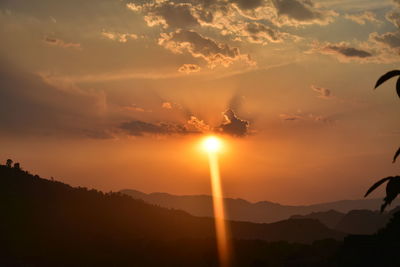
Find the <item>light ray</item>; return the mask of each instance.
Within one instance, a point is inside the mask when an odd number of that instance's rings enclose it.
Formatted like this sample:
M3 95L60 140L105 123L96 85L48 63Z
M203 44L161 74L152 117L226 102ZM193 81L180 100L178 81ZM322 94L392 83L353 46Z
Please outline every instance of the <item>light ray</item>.
M223 196L221 184L220 174L218 160L218 152L221 147L221 143L219 139L215 137L209 137L203 142L204 147L208 154L211 182L213 202L213 209L214 213L216 234L217 242L218 253L221 267L228 267L230 264L230 243L229 245L227 226L225 219L225 212L223 200Z

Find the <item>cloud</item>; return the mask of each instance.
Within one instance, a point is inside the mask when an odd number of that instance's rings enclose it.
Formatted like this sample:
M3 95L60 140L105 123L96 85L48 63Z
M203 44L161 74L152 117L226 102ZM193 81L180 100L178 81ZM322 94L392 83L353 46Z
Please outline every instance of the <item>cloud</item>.
M370 60L374 58L374 56L371 52L361 49L355 48L351 46L345 42L335 43L323 42L325 43L314 42L312 45L312 49L307 52L311 52L334 56L343 62L348 62L352 60L356 60L362 62Z
M330 118L325 116L312 114L313 113L306 114L300 111L296 112L298 113L291 114L283 113L279 115L280 119L284 121L290 121L294 122L298 121L309 122L318 122L331 124L335 121Z
M190 118L186 123L188 129L194 131L194 132L198 132L205 133L210 131L211 129L211 127L202 120L201 120L194 116L190 116Z
M375 32L370 34L369 39L370 40L385 48L388 48L392 50L396 54L400 52L400 31L396 31L398 32L389 32L381 34L379 34Z
M311 24L317 24L324 25L328 24L332 22L334 17L338 15L337 13L333 11L323 10L319 9L312 1L308 0L271 0L276 10L278 17L277 24L296 26Z
M191 115L189 119L183 123L161 122L155 123L147 122L140 120L133 120L120 124L119 128L128 134L134 136L157 135L180 135L203 134L212 132L216 132L226 134L237 137L241 137L248 134L249 122L238 118L233 111L230 109L224 112L224 120L222 124L215 128L212 127L203 120L200 119L195 116Z
M366 11L362 13L352 14L347 14L344 16L345 18L353 21L361 25L367 24L366 23L367 21L373 23L379 23L380 21L376 18L375 14L369 11Z
M331 91L329 89L321 87L316 87L318 86L311 85L311 89L319 94L318 95L319 98L328 99L332 98Z
M265 45L269 43L280 43L286 40L298 40L299 37L288 33L282 32L269 26L263 24L258 22L248 22L237 25L226 31L237 38L234 39L239 41L243 38L250 43L256 43Z
M163 102L161 106L162 108L167 109L172 109L173 105L172 103L168 102Z
M211 38L205 37L194 31L184 30L178 30L169 34L165 33L161 34L158 44L175 53L180 54L187 52L195 58L203 58L208 64L209 69L220 65L227 67L236 61L242 60L249 64L255 64L248 55L241 54L238 48L229 46L229 45L215 41Z
M236 3L237 3L240 8L245 10L250 9L254 9L259 7L263 5L264 4L264 0L231 0L231 2Z
M101 34L102 34L102 36L108 39L117 41L122 43L126 43L129 39L134 40L138 39L138 37L136 34L128 33L120 33L107 31L103 30Z
M282 119L280 120L288 121L292 121L303 120L304 118L303 116L290 114L283 113L278 116Z
M134 120L122 123L119 128L125 131L130 135L135 136L142 136L146 134L155 135L167 135L178 134L180 135L189 133L186 128L182 125L170 123L163 122L159 123L151 123L138 120Z
M271 26L279 27L287 25L292 26L310 25L313 24L325 25L333 21L333 18L338 15L335 11L321 9L319 5L314 4L311 0L273 0L269 1L261 0L204 0L202 1L190 0L183 1L179 0L170 0L156 1L144 0L140 2L129 3L126 5L128 9L141 14L149 27L158 26L164 29L169 28L173 30L180 29L194 29L198 32L201 27L213 28L219 30L221 34L225 35L230 34L234 35L239 34L234 39L242 34L249 37L247 41L265 44L265 41L272 42L281 41L283 36L279 36L279 32Z
M179 67L178 71L184 73L189 74L195 72L199 72L201 69L201 67L195 64L184 64L180 67Z
M198 19L195 15L195 7L190 3L177 3L170 1L156 1L152 2L147 2L142 4L128 3L127 8L131 10L140 12L144 14L144 19L149 27L159 25L165 28L171 27L174 28L185 28L192 27L200 25Z
M226 134L239 137L246 136L248 133L249 126L249 122L245 120L238 118L232 109L228 109L228 110L224 112L224 122L218 127L219 131L225 134Z
M143 108L136 105L137 104L131 104L133 105L125 106L122 107L124 110L138 112L152 112L151 110L147 110Z
M44 40L45 43L52 46L55 46L63 48L71 48L79 50L81 50L81 45L78 43L72 43L66 42L60 39L49 37L45 37Z
M134 136L155 135L182 135L199 134L204 133L210 131L210 126L203 121L194 116L190 116L190 119L184 123L161 122L157 123L152 123L139 120L130 120L132 121L122 123L119 128L121 129L130 135Z
M397 27L400 28L400 12L396 11L391 11L387 13L385 17L386 17L386 19L392 23Z

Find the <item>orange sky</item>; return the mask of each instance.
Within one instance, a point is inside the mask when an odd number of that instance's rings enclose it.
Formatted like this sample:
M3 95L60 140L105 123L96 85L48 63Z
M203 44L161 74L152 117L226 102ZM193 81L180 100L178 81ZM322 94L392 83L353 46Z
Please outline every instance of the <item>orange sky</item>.
M376 79L386 71L397 68L400 60L400 7L396 1L312 1L295 0L125 1L102 0L84 1L62 1L40 0L33 5L30 1L1 1L0 6L0 34L4 37L0 49L0 161L12 158L20 162L25 169L72 184L105 190L135 189L147 192L167 192L175 194L210 194L207 159L195 148L202 136L211 132L217 132L226 138L229 150L221 156L221 172L226 195L255 201L266 200L288 204L303 204L361 197L368 186L378 178L394 174L399 167L390 163L399 139L399 102L392 80L373 92Z

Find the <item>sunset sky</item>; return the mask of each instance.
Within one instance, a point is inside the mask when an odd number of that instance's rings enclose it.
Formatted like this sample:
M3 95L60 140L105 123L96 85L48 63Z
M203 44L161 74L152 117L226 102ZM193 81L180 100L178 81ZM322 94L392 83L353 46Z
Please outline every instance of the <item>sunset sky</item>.
M381 74L400 67L400 0L346 0L89 0L85 1L23 0L0 0L0 160L13 159L30 172L71 184L108 191L130 188L146 192L166 192L174 194L211 194L206 154L199 149L199 143L206 134L217 133L224 139L225 151L219 156L225 196L256 201L265 200L287 204L304 204L362 197L368 187L379 178L398 174L399 166L390 162L400 140L400 102L395 91L395 81L389 81L374 91L373 86ZM382 190L371 197L382 196Z

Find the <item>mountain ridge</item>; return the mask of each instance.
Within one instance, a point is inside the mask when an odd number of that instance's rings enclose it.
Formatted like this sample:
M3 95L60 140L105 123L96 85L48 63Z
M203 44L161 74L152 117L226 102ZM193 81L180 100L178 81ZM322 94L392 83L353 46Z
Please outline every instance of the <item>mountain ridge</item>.
M274 202L267 201L251 202L241 198L224 198L228 219L240 221L246 221L260 223L269 223L287 219L295 215L307 215L314 212L322 212L330 210L335 210L339 212L346 213L352 210L361 210L365 209L378 210L382 201L381 199L338 200L338 201L319 203L315 204L294 206L290 205L284 205ZM183 210L193 215L203 217L213 217L212 202L212 197L208 195L176 195L160 192L156 192L147 194L137 190L129 189L124 189L119 191L124 194L127 194L134 198L141 199L149 203L158 205L163 207L172 208ZM400 200L396 200L391 204L392 209L400 204Z

